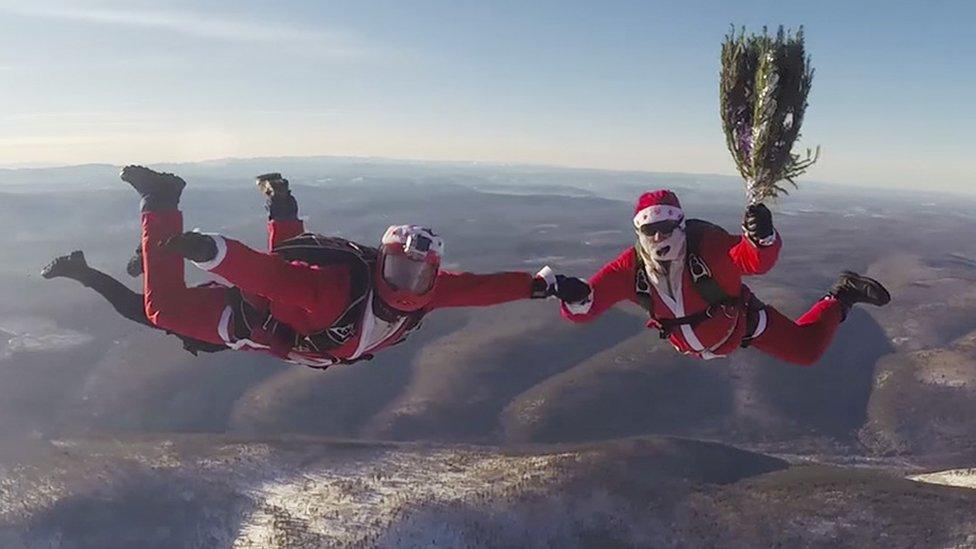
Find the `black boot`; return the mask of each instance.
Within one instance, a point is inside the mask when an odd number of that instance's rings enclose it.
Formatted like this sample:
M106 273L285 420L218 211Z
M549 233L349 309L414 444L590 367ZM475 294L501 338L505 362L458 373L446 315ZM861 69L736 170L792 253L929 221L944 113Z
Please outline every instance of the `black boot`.
M288 180L283 178L280 173L268 173L257 176L256 180L258 188L267 198L266 206L270 220L293 220L298 218L298 207L297 202L290 192Z
M185 258L198 263L208 262L216 258L218 251L217 244L212 236L207 235L196 232L185 232L183 233L169 237L163 244L163 248L177 253L181 255Z
M177 209L182 191L186 184L183 179L173 174L157 172L142 166L129 165L123 168L120 175L121 179L127 182L138 192L142 199L141 204L141 212Z
M871 278L849 271L843 271L838 280L831 289L829 294L837 299L848 310L856 303L865 303L877 306L883 306L890 302L890 294L881 283Z
M141 276L143 273L143 263L142 246L140 245L135 249L135 253L129 260L126 266L126 271L130 276L135 278Z
M89 270L82 251L78 250L72 252L68 255L61 256L56 258L41 270L41 276L46 279L61 277L66 277L81 281L84 279Z

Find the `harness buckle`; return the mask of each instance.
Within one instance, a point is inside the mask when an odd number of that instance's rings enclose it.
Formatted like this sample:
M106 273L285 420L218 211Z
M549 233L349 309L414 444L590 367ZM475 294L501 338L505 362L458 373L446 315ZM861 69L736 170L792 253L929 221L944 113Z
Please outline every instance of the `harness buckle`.
M651 286L646 273L642 268L637 271L636 284L636 293L641 294L645 294L649 295L650 293Z
M693 281L697 283L701 278L711 278L712 274L709 268L699 256L691 253L688 258L689 271L693 279Z

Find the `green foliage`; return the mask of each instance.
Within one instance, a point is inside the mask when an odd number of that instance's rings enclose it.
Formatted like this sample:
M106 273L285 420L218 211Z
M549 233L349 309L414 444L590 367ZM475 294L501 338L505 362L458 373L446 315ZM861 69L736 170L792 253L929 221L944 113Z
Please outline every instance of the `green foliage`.
M744 28L737 33L734 27L726 37L721 51L720 108L727 146L741 175L745 179L750 202L755 203L788 191L779 184L784 180L796 187L794 179L815 163L819 155L819 146L814 153L808 148L804 156L792 152L793 145L799 136L814 72L810 65L810 59L805 53L802 26L795 34L780 27L775 37L770 36L764 27L761 34L746 35Z

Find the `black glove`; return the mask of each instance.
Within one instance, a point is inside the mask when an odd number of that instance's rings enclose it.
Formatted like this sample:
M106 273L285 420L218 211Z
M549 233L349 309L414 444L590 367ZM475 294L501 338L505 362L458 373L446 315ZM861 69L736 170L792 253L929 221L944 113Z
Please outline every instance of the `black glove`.
M569 303L578 303L587 299L590 295L591 290L589 284L585 281L579 278L560 275L556 275L556 282L554 294L562 301Z
M212 237L207 235L195 232L187 232L177 235L171 236L162 243L162 248L175 252L192 261L201 263L213 260L217 254L217 248L216 243Z
M768 239L773 236L774 230L772 220L772 212L763 204L756 204L748 206L745 212L742 228L747 237L754 243L758 245L769 244Z
M266 208L269 214L269 220L293 220L298 218L298 207L297 202L290 192L288 180L283 178L280 173L268 173L257 176L256 180L259 190L267 197Z
M126 266L126 271L130 276L135 278L141 276L143 273L143 259L142 248L141 244L135 249L134 255L129 260Z

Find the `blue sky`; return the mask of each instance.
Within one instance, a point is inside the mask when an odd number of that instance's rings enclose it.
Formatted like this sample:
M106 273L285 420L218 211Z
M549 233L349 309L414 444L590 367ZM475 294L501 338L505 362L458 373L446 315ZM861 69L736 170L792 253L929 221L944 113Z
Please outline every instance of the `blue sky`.
M0 165L182 161L221 157L324 154L531 163L659 171L734 173L717 116L718 50L731 22L754 30L764 25L805 26L816 74L801 145L823 145L823 157L807 178L849 183L957 190L976 188L976 171L968 160L976 149L976 48L972 30L976 1L658 2L415 2L325 1L231 2L61 1L25 3L0 0L0 100Z

